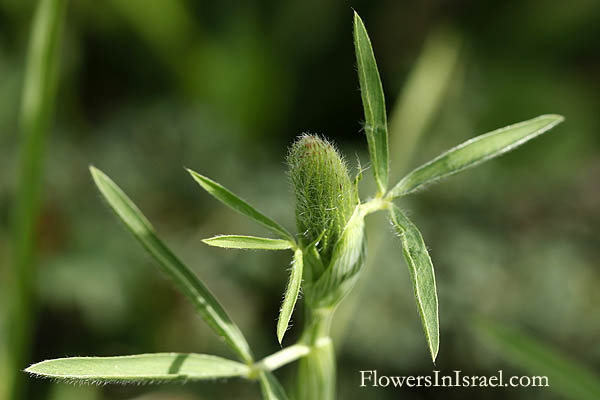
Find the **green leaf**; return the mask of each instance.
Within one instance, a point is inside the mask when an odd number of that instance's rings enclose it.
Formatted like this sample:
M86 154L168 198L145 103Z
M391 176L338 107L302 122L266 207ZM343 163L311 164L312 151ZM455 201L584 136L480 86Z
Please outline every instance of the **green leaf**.
M416 300L432 359L435 363L439 347L439 329L438 302L434 271L433 265L424 242L421 234L415 225L394 205L390 211L391 222L402 242L404 256L410 271L414 289Z
M6 322L4 334L0 334L0 369L5 369L0 382L0 398L15 399L24 397L23 388L23 377L19 371L25 363L30 351L36 295L34 290L36 273L36 235L39 219L40 199L43 188L44 166L44 157L47 139L52 128L61 46L66 15L66 0L42 0L37 2L31 26L23 79L20 113L20 134L18 138L18 161L12 174L17 174L15 181L17 187L11 202L14 206L10 211L13 239L10 243L12 256L3 271L11 283L5 287L9 301L3 301L3 308L6 312L6 318L1 319ZM16 101L4 92L1 97ZM7 192L7 196L12 196L12 192Z
M600 399L600 377L585 366L574 361L550 346L541 342L530 336L513 329L488 321L478 320L475 324L476 332L493 348L504 358L514 365L521 368L535 376L547 376L549 384L553 391L560 393L566 398L576 400L593 400Z
M295 251L290 278L288 284L280 312L277 327L277 335L279 343L281 343L284 335L288 327L300 290L303 272L303 254L302 250L298 249Z
M286 240L294 241L293 236L284 228L279 224L259 211L224 187L216 182L189 169L188 171L197 183L210 194L224 204L236 211L252 219Z
M102 384L107 383L144 383L211 379L233 377L247 377L250 371L249 367L241 363L215 356L199 354L167 353L156 353L127 356L107 357L83 357L63 358L43 361L29 367L24 371L37 377L46 377L80 383Z
M288 400L288 397L283 388L276 378L271 372L265 371L260 371L259 376L259 380L264 400Z
M370 40L363 22L355 11L354 16L354 40L363 107L365 118L365 131L367 138L370 156L375 176L380 193L385 193L387 189L389 168L388 161L389 156L388 144L387 119L383 89Z
M264 238L260 237L237 235L221 235L202 240L203 242L211 246L226 248L243 249L281 250L291 249L294 244L287 240Z
M438 180L457 173L500 155L511 150L549 130L565 119L559 115L543 115L538 117L512 125L475 137L444 153L405 176L391 191L390 197L398 197L411 193L425 186Z
M394 168L390 173L390 179L400 179L404 174L396 176L396 173L404 173L406 167L414 155L418 143L440 111L449 91L449 87L456 84L461 44L462 40L459 34L448 26L442 26L434 29L427 37L423 47L414 65L411 69L390 115L389 122L390 155L394 162Z
M118 186L107 176L101 171L94 167L90 167L91 174L101 193L118 216L145 248L159 263L165 273L173 280L176 285L191 301L203 319L219 336L223 338L240 357L243 361L252 362L252 355L247 342L242 333L210 292L194 273L182 263L156 235L150 223L136 206Z

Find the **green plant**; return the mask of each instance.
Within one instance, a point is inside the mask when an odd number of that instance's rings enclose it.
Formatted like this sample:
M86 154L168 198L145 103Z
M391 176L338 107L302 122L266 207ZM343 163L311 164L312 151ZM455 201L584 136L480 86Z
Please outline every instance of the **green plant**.
M36 221L38 215L46 137L50 129L56 89L60 39L66 12L66 0L41 0L38 4L31 30L22 95L20 122L21 138L19 173L19 186L14 200L13 229L13 254L5 304L9 304L7 319L6 347L6 371L0 384L0 398L19 399L23 396L22 379L18 371L29 356L33 315L35 314L34 293L35 259L35 237Z
M533 374L547 376L552 385L553 390L568 399L589 400L600 398L600 378L585 365L576 361L552 346L524 332L479 317L473 320L472 327L474 332L483 343L501 357L517 368Z
M235 353L241 362L201 354L149 354L121 357L97 358L69 358L44 361L27 368L26 372L36 375L77 382L144 382L236 377L258 380L265 399L286 399L287 395L271 371L299 359L296 398L328 400L335 398L335 354L329 332L335 309L352 288L359 277L366 257L365 217L379 210L387 211L394 229L400 239L413 284L418 310L421 317L429 350L434 361L438 353L439 341L438 304L433 266L420 232L393 201L398 198L415 192L429 184L502 154L545 132L563 120L559 115L545 115L484 134L459 145L411 172L390 188L388 180L389 170L387 120L383 91L371 44L362 20L354 14L354 40L365 119L364 128L378 192L364 203L358 195L358 184L362 175L361 168L354 181L350 178L346 165L339 153L328 141L316 136L303 135L291 147L287 157L296 196L296 220L299 233L297 237L218 183L193 171L187 170L203 189L229 207L261 224L275 235L277 239L236 235L216 236L203 241L212 246L243 249L290 250L294 253L291 274L282 305L276 330L278 341L282 342L301 289L304 293L305 307L304 328L299 342L257 361L242 333L202 282L177 258L157 236L148 220L115 183L97 168L90 169L97 187L115 212L178 287L192 302L201 316Z

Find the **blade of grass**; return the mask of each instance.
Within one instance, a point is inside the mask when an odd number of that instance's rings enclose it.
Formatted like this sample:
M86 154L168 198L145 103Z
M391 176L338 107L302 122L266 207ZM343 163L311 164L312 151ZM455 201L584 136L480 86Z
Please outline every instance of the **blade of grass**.
M496 130L473 138L446 152L406 175L390 192L390 197L397 197L412 193L429 184L446 177L457 173L503 154L544 133L563 121L565 117L550 114L541 116Z
M263 397L264 400L288 400L288 397L285 391L277 379L271 372L265 371L260 371L259 376L259 381Z
M439 27L429 34L416 62L410 73L390 116L390 154L395 163L392 172L392 179L399 179L398 173L402 173L413 156L417 144L437 114L455 74L461 46L461 37L449 27Z
M300 290L302 280L303 268L303 254L302 250L298 249L295 251L291 273L285 295L280 312L277 327L277 335L279 343L281 344L285 333L288 327Z
M57 83L57 70L59 54L59 45L66 12L66 0L40 0L38 4L32 27L27 57L20 118L22 141L20 152L19 188L14 201L13 230L14 247L11 276L12 281L8 286L9 306L6 350L7 354L7 374L3 377L6 399L20 399L24 397L20 371L24 366L29 352L33 306L33 284L35 256L34 233L38 214L45 140L50 128Z
M32 365L24 371L35 376L67 381L71 383L86 384L127 383L151 383L175 381L203 380L210 379L236 377L247 377L250 371L248 366L234 361L211 355L179 353L157 353L126 356L106 357L77 357L48 360Z
M432 358L435 363L439 347L439 325L437 292L433 265L424 242L421 234L414 224L394 205L390 210L391 221L396 232L399 236L402 242L404 256L410 271L419 312L425 333L427 342Z
M252 219L286 240L294 241L293 236L284 228L279 224L259 211L224 187L216 182L193 171L188 168L188 172L201 187L218 200L232 209Z
M264 238L260 237L237 235L220 235L211 238L203 239L202 241L210 246L226 248L241 249L251 249L274 250L284 250L292 248L294 244L287 240Z
M383 89L370 40L363 22L355 11L354 16L354 40L363 107L365 118L365 129L371 161L380 194L384 194L387 190L389 166L388 161L388 143L387 120Z
M474 325L476 332L487 344L493 348L504 358L514 365L537 376L547 376L552 390L557 392L569 399L578 400L593 400L600 399L600 377L584 366L570 359L550 346L541 342L526 334L510 328L485 320L477 320Z
M252 354L246 340L241 332L216 299L194 273L179 260L171 251L156 235L150 223L136 206L118 186L107 176L101 171L94 167L90 167L91 174L99 190L116 214L150 254L157 260L162 269L173 281L176 285L192 302L203 319L236 353L245 362L252 362Z

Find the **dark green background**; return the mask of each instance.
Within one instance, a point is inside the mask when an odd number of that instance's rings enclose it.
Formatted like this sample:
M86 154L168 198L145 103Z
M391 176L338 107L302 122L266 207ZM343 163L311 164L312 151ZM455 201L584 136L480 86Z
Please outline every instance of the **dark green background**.
M441 320L441 348L436 367L431 364L399 244L382 216L370 220L369 232L384 231L365 278L336 321L340 399L561 399L552 388L504 389L359 389L359 369L376 369L388 375L419 375L460 370L469 375L514 374L528 374L472 332L474 314L517 328L596 371L600 370L599 268L600 176L600 3L596 1L347 1L315 0L299 1L71 0L69 5L61 55L56 115L44 162L44 191L37 236L37 307L32 362L62 356L127 354L168 351L197 352L232 356L164 277L106 207L92 183L86 166L93 163L113 178L143 210L169 245L200 275L237 321L259 356L278 350L275 327L291 254L211 249L199 240L220 233L266 235L265 231L229 210L201 191L182 168L189 167L216 179L293 230L293 198L284 162L287 146L302 132L320 133L336 142L354 167L356 154L366 163L366 140L360 131L362 114L352 42L352 7L360 13L371 35L390 111L429 33L445 24L463 36L460 59L448 91L409 164L410 168L477 134L544 113L563 113L567 122L521 149L400 202L422 231L436 268ZM18 113L26 49L35 2L18 0L0 0L0 265L4 283L10 258L9 223L17 181ZM240 380L157 387L73 387L28 379L30 399L258 399L258 386ZM293 366L277 372L287 387L294 381ZM297 337L301 322L297 311L287 344ZM368 170L363 195L374 186ZM404 162L391 155L392 169Z

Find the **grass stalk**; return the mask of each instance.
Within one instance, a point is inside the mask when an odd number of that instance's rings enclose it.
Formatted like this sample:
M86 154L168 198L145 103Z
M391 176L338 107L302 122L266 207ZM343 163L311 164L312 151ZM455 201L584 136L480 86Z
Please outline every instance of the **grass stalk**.
M25 366L29 353L34 309L35 243L36 222L38 215L45 139L50 128L52 110L55 97L57 74L58 45L66 8L66 0L39 0L32 27L27 57L20 118L20 126L22 141L20 150L19 187L15 198L13 220L14 237L12 267L9 276L11 283L8 303L10 307L8 315L7 354L6 399L24 399L21 371Z

